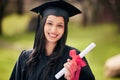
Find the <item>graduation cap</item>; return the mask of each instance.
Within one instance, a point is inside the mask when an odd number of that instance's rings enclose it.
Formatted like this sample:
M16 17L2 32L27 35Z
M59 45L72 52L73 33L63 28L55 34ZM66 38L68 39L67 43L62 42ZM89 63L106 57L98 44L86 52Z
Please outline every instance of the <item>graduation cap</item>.
M55 0L57 1L53 0L55 1L47 2L39 6L32 9L31 11L35 12L36 13L40 13L42 15L45 10L50 7L59 8L60 8L67 12L68 16L71 17L77 14L81 13L81 11L72 5L62 0Z
M74 6L62 0L55 0L53 1L47 2L39 6L32 9L30 10L32 11L39 14L38 17L38 22L36 30L36 37L37 35L37 33L40 27L39 24L40 26L39 22L42 20L40 20L40 16L41 14L41 18L42 18L49 15L63 16L66 22L70 21L69 20L69 17L71 17L77 14L81 13L81 11ZM34 49L36 44L37 46L37 43L35 41L37 40L37 36L36 38L35 36L34 47Z

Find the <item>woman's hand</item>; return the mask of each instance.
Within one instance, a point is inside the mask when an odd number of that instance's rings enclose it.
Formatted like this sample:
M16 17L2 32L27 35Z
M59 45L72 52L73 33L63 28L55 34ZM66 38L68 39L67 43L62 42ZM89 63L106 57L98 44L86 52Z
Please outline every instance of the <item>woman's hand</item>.
M67 70L64 75L64 78L68 80L72 80L71 79L74 75L74 74L76 71L78 67L76 62L73 60L67 59L67 61L64 65L64 66Z

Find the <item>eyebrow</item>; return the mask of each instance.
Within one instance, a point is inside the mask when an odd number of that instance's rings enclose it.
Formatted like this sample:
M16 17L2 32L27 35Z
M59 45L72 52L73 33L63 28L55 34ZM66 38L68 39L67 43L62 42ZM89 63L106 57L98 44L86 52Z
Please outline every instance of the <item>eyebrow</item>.
M53 22L53 21L48 19L45 21Z
M48 19L47 21L49 22L53 22L53 21ZM64 23L62 22L58 23L64 25Z

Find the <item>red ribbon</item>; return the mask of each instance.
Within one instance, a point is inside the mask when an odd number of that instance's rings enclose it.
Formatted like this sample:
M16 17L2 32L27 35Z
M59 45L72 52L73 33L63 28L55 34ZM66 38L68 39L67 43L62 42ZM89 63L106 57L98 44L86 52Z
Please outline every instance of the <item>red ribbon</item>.
M79 80L79 78L80 72L82 67L86 66L85 60L84 62L80 56L76 54L76 50L70 50L70 51L69 55L73 58L72 59L70 63L72 64L71 68L71 72L72 76L71 80ZM76 62L78 67L75 73L74 71L73 67L74 68L73 66L75 66L71 63Z

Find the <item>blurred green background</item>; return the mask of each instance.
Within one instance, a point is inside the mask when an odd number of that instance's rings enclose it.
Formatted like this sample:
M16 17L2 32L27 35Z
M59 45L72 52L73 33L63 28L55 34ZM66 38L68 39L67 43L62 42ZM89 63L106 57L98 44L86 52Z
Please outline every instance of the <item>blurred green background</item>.
M88 46L91 42L95 42L97 46L88 54L86 56L93 72L96 78L96 80L120 80L120 78L106 78L104 75L104 65L106 60L111 57L119 53L120 53L120 36L117 32L117 28L115 24L101 24L87 27L86 28L82 27L77 23L70 22L69 27L69 31L68 35L67 44L77 48L82 51L84 48ZM28 23L30 19L30 17L26 14L21 16L14 14L4 18L3 25L3 29L4 35L0 36L0 80L8 80L10 76L15 63L16 62L21 51L25 49L32 49L34 38L34 32L29 33L27 32L26 31L26 26Z
M109 78L105 76L105 69L104 67L106 60L110 58L115 55L120 54L120 15L119 17L120 10L119 3L120 5L120 0L71 0L65 0L72 3L76 5L76 6L80 4L79 8L83 11L83 14L75 18L71 18L69 25L69 28L67 42L66 44L75 47L81 51L86 47L92 42L96 42L96 48L93 49L90 53L86 55L86 57L93 72L96 78L96 80L120 80L120 78ZM40 0L34 1L30 0L1 0L0 2L0 29L2 29L2 35L0 31L0 80L9 80L12 70L22 50L28 49L32 49L34 41L34 29L30 29L31 31L27 30L32 26L32 27L36 26L33 24L29 24L35 21L34 16L32 16L26 12L27 9L27 11L32 7L38 4L40 4L40 2L48 1L50 0ZM22 2L19 2L20 1L23 1L25 5L23 8ZM4 6L8 4L7 8ZM106 3L110 3L113 5L108 4ZM3 3L7 3L3 5ZM119 6L115 6L115 4L117 5ZM3 10L5 7L5 11ZM4 13L1 12L2 10ZM14 1L18 1L18 2L16 2ZM33 19L33 21L30 20ZM9 1L8 3L6 2ZM16 7L19 6L18 8Z

